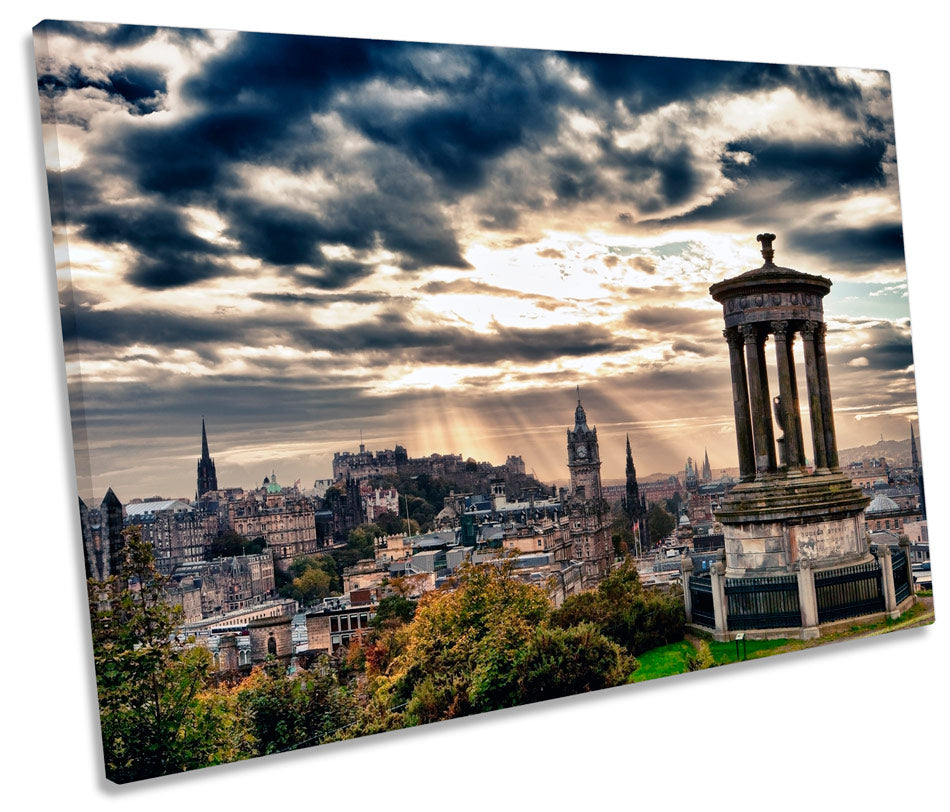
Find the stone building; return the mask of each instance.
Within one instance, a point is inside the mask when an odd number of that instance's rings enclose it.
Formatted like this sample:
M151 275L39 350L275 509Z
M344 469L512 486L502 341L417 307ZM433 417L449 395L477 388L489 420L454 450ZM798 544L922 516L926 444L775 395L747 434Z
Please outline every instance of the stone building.
M334 609L328 608L306 614L306 620L308 651L322 651L328 654L334 654L355 638L359 639L371 629L371 622L375 615L376 604L369 604L346 606Z
M199 589L200 598L201 619L244 609L264 603L276 594L273 552L267 548L263 553L256 555L237 556L181 565L171 575L173 583L183 590L192 587Z
M570 488L566 509L570 526L570 537L573 550L573 558L583 563L585 587L594 586L609 572L613 556L609 509L603 498L600 473L601 464L596 427L590 428L587 424L585 411L581 403L578 389L578 398L573 429L567 429L568 466L570 473Z
M332 538L334 542L345 542L348 537L349 531L366 521L360 487L360 480L348 477L336 483L327 490L324 499L324 507L331 512L332 516L331 526Z
M137 525L141 527L142 537L152 545L157 569L164 575L170 575L180 564L204 561L207 544L202 517L191 505L177 500L163 500L133 503L126 506L126 526Z
M262 662L271 657L281 659L293 656L292 631L292 618L287 616L261 618L249 621L247 625L251 646L251 662L256 663Z
M364 515L367 522L374 522L376 518L385 513L399 515L400 508L399 495L395 488L374 488L364 485L361 489L363 503Z
M904 534L905 523L919 522L922 517L920 508L910 505L901 506L897 501L882 493L875 496L865 511L864 517L866 530L870 532L884 530L894 531L898 535Z
M79 507L81 534L83 542L86 579L103 580L121 571L124 557L123 518L123 508L113 490L109 488L98 509L89 509L80 497Z
M314 554L324 547L327 541L318 534L315 502L294 488L282 488L274 476L265 479L262 488L245 495L243 499L228 503L229 525L236 532L250 539L262 537L273 554L275 565L284 572L296 558Z

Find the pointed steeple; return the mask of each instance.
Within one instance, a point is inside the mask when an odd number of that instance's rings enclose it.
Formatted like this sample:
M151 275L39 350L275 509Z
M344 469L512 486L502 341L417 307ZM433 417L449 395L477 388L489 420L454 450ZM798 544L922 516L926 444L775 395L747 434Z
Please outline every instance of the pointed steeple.
M914 435L913 425L911 422L911 441L912 463L913 471L916 476L919 493L919 501L921 512L921 518L925 520L927 519L926 503L925 499L923 471L921 466Z
M626 475L625 502L627 513L630 519L635 521L642 515L642 502L636 477L635 467L633 462L629 434L626 438Z
M586 413L581 403L579 390L579 386L577 386L577 406L575 412L575 425L574 430L575 432L582 431L586 432L589 431L586 421Z
M207 439L206 428L204 417L202 417L202 460L210 459L210 455L208 443Z
M202 417L202 453L197 465L197 486L196 499L198 499L207 492L217 490L218 487L214 462L210 455L205 423L204 417Z
M708 456L708 449L704 447L704 459L702 473L702 480L707 481L712 480L711 469Z

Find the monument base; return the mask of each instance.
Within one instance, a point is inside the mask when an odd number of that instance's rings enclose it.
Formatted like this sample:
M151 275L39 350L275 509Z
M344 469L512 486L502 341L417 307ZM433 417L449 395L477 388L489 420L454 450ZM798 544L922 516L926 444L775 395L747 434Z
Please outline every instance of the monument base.
M870 560L862 514L869 500L844 474L833 472L792 478L779 475L737 485L724 501L716 516L723 526L725 553L725 577L730 578L757 577L791 574L805 560L814 568L830 568L865 563Z

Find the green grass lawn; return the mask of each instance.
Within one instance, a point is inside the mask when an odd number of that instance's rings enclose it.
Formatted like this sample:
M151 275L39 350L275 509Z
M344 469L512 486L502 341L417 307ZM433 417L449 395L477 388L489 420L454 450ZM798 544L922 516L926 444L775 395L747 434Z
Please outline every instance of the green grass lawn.
M756 659L774 654L822 645L844 639L850 639L889 632L898 629L933 622L933 609L918 602L899 618L894 620L887 618L872 624L853 625L850 629L825 635L820 639L809 641L790 639L764 640L745 640L745 659ZM631 676L630 682L641 682L662 677L688 672L688 658L697 656L696 648L689 642L685 640L646 651L639 656L640 667ZM714 662L717 666L736 662L743 657L742 643L740 641L738 659L734 631L727 642L707 642Z
M687 671L687 657L695 654L695 649L689 642L681 641L648 651L639 656L640 667L632 676L632 682L640 682L665 676L683 673Z
M787 647L792 641L785 639L775 640L745 640L745 659L752 659L778 653L776 649ZM716 664L720 665L737 662L736 645L734 641L720 643L716 642L709 642L710 649ZM743 656L743 644L739 642L739 661Z

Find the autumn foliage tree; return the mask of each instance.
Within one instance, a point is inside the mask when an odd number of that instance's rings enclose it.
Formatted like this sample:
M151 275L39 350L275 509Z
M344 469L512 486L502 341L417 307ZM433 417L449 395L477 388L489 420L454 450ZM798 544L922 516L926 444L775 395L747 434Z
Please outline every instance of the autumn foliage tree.
M376 709L398 708L398 720L391 719L380 727L410 725L466 715L624 683L636 663L591 625L568 631L549 627L550 603L542 588L513 578L513 560L491 565L463 565L452 589L428 593L420 601L413 620L405 627L400 651L392 659L390 667L376 685Z
M151 546L142 539L139 526L131 526L124 532L126 556L122 575L99 581L90 581L88 590L101 726L107 777L119 783L215 764L214 744L199 697L213 666L207 649L181 645L174 635L181 618L180 608L172 607L165 598L166 579L156 571Z
M568 597L561 607L553 612L551 620L554 625L565 629L589 622L607 637L622 646L634 656L655 647L682 640L685 633L685 610L681 594L642 587L635 565L627 558L622 565L608 575L595 589Z

